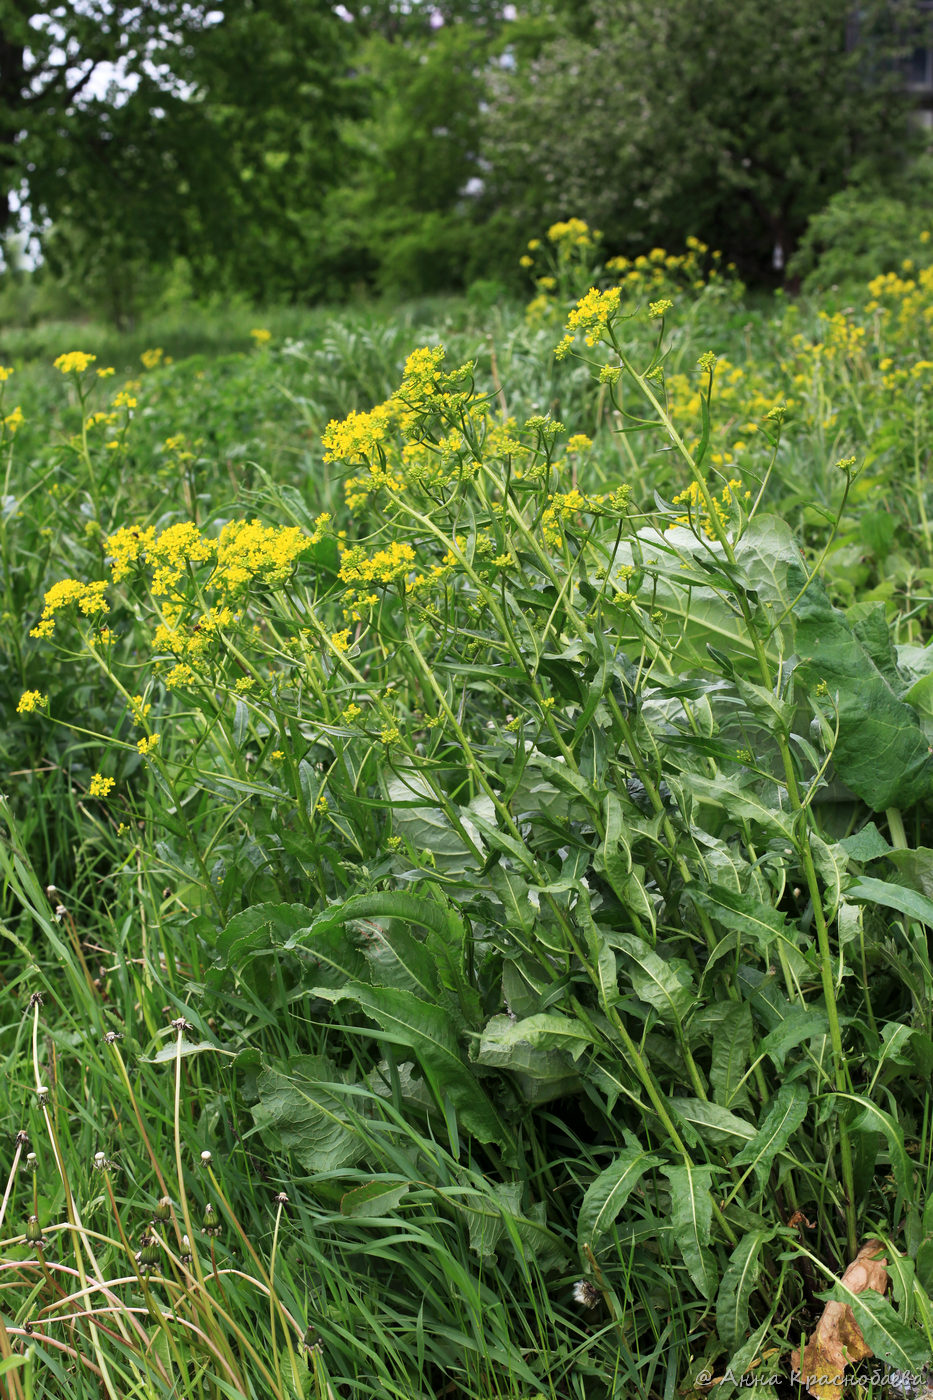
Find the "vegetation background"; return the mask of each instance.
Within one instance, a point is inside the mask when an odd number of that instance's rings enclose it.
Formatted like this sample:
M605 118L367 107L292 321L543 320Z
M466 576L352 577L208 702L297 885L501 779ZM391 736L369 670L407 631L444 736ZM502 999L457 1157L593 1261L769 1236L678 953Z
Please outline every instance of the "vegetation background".
M643 0L330 4L320 0L0 0L0 706L1 1114L8 1142L0 1217L0 1394L7 1397L541 1400L761 1396L929 1396L933 1358L933 756L933 317L933 170L925 136L933 53L923 0L653 3Z

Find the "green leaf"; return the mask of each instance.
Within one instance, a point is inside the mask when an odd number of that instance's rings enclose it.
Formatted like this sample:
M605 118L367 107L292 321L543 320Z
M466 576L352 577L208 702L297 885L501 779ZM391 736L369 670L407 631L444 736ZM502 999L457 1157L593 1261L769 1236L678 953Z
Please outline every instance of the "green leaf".
M252 1110L257 1126L267 1143L277 1141L283 1148L293 1151L299 1162L310 1172L328 1172L357 1163L367 1150L366 1142L351 1124L344 1105L330 1084L339 1083L341 1074L325 1057L300 1057L290 1063L287 1071L272 1067L265 1069L258 1079L259 1104Z
M854 835L842 839L838 844L842 846L850 858L860 863L866 863L889 854L892 849L889 843L879 830L874 822L869 821Z
M150 1058L141 1057L143 1063L158 1064L172 1062L178 1059L209 1051L229 1056L235 1059L236 1052L224 1050L212 1042L206 1041L195 1043L188 1041L183 1038L180 1043L175 1039Z
M794 608L797 621L796 643L800 658L798 670L813 690L823 681L837 704L839 732L832 761L840 778L875 811L910 805L933 794L933 762L928 741L914 710L897 696L890 679L878 666L877 661L840 611L831 606L821 581L813 580ZM800 588L806 577L798 567Z
M749 1299L757 1283L761 1266L761 1250L775 1237L774 1229L752 1231L743 1237L735 1248L723 1275L716 1301L716 1319L719 1336L730 1353L738 1349L744 1340L749 1325Z
M622 951L628 960L625 969L630 978L634 992L639 999L656 1009L663 1020L680 1025L696 1003L696 991L688 966L680 960L665 960L645 943L633 936L615 930L605 931L608 942Z
M645 1173L661 1165L661 1159L638 1147L632 1147L622 1152L609 1167L605 1168L588 1187L581 1206L577 1224L577 1234L582 1262L586 1265L584 1246L588 1244L595 1253L602 1239L612 1227L619 1213Z
M908 1202L915 1198L913 1183L913 1167L906 1151L903 1132L899 1125L891 1116L869 1100L860 1096L840 1093L836 1097L858 1104L862 1111L849 1127L852 1133L883 1133L888 1143L892 1172L903 1201Z
M776 1156L785 1148L791 1136L801 1124L806 1116L809 1101L807 1091L800 1084L790 1083L782 1086L757 1134L732 1160L731 1167L751 1166L760 1189L764 1184Z
M424 776L412 770L390 778L386 785L387 805L392 811L393 829L416 851L429 851L440 868L455 871L474 867L483 854L481 849L478 855L454 826L446 812L436 804L435 794Z
M782 1021L764 1037L759 1046L759 1052L770 1057L778 1070L783 1072L787 1054L798 1045L811 1040L828 1036L829 1024L827 1015L821 1010L795 1006L790 1008Z
M830 1293L818 1295L821 1299L843 1302L850 1306L858 1326L875 1356L897 1370L919 1373L930 1361L929 1343L922 1332L907 1326L888 1300L870 1288L856 1294L839 1280Z
M895 910L932 928L933 928L933 900L905 887L870 877L865 877L848 886L846 890L847 899L881 905Z
M755 1137L755 1128L749 1123L718 1104L691 1097L674 1097L669 1100L670 1107L674 1109L679 1117L696 1129L702 1138L717 1146L725 1145L734 1146L738 1143L745 1144Z
M345 1000L353 1001L377 1024L389 1040L413 1050L440 1103L447 1098L455 1109L460 1122L482 1142L496 1144L511 1153L515 1150L512 1135L461 1054L447 1013L439 1007L424 1002L409 991L397 988L374 987L359 983L352 983L340 989L316 988L311 992L335 1003Z
M594 860L594 866L598 873L603 874L620 900L625 903L627 896L627 882L632 870L632 855L625 833L622 806L615 793L608 793L605 799L604 811L605 835L601 846Z
M556 1013L540 1013L517 1021L508 1015L497 1015L490 1020L483 1033L477 1058L480 1063L530 1072L526 1049L550 1051L557 1050L568 1052L575 1061L593 1039L580 1021Z
M722 925L752 939L761 955L767 957L772 947L779 939L787 937L786 916L772 907L764 904L749 895L736 892L720 885L712 884L703 889L687 886L685 891L696 905L706 911Z
M340 1204L340 1211L344 1216L369 1218L386 1216L391 1213L412 1187L409 1181L398 1182L386 1177L377 1177L347 1192L342 1198Z
M716 1101L726 1107L746 1102L749 1096L743 1082L750 1060L753 1041L753 1026L750 1008L745 1002L722 1007L723 1014L715 1031L712 1046L710 1080Z
M704 1298L711 1299L717 1283L717 1271L715 1262L708 1248L710 1237L712 1213L711 1178L718 1169L710 1166L697 1166L690 1163L681 1166L666 1166L662 1168L670 1183L671 1191L673 1236L692 1280Z

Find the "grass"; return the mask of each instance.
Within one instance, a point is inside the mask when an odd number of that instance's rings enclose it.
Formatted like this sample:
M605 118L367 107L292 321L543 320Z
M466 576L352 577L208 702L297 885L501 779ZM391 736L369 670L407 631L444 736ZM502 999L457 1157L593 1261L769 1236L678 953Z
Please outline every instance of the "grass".
M919 1373L933 1354L930 900L930 503L925 456L931 398L924 277L880 282L846 313L811 304L755 306L703 250L600 272L590 240L556 244L529 312L468 302L159 325L132 339L33 330L4 388L1 694L8 718L0 852L6 1000L1 1098L13 1141L3 1204L3 1385L10 1396L288 1396L551 1400L729 1394L754 1375L762 1395L802 1394L792 1361L863 1241L884 1247L890 1289L849 1299L870 1360L833 1374L862 1395L893 1396L892 1370ZM57 370L50 359L76 347L98 358ZM574 303L567 357L552 356Z

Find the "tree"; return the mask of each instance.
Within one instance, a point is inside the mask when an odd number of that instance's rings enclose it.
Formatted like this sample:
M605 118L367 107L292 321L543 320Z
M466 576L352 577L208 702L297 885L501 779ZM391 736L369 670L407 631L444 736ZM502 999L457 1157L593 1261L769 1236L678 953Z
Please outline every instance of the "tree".
M739 257L753 272L784 263L812 215L857 165L897 163L908 144L907 116L894 61L919 5L862 4L858 42L852 44L851 0L705 0L702 5L659 4L654 0L590 0L575 7L575 33L565 28L532 59L493 77L484 146L489 204L507 207L525 230L577 213L605 231L612 251L635 252L656 244L678 244L693 233Z
M325 0L0 0L0 235L12 230L17 202L27 209L34 226L51 223L57 234L48 247L60 262L139 259L163 265L183 255L203 285L235 284L256 295L293 291L308 271L322 194L341 170L341 118L357 110L349 69L349 27Z

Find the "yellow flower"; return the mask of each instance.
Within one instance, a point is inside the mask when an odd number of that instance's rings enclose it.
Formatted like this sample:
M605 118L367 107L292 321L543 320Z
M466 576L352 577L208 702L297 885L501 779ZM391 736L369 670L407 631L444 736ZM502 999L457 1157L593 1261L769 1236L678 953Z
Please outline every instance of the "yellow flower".
M250 330L250 334L257 346L265 346L271 339L271 331L263 328L259 328Z
M17 713L23 714L33 712L38 708L44 708L48 702L48 697L35 690L31 691L25 691L21 696L17 706Z
M649 303L649 316L653 318L662 318L673 306L673 302L669 299L665 298Z
M330 638L331 645L338 653L343 654L349 650L350 642L349 644L350 628L345 628L340 631L333 633Z
M0 383L4 382L15 372L12 368L0 366Z
M21 408L18 404L10 414L6 415L3 420L4 424L11 433L15 433L25 420Z
M160 739L160 734L154 734L147 738L142 738L137 741L137 748L139 753L144 756L148 755L158 746Z
M520 257L519 264L523 268L528 269L534 266L534 259L526 254Z
M136 695L130 699L128 703L132 719L135 724L140 725L144 722L151 710L151 703L146 703L141 695Z
M96 373L99 378L106 378L114 375L115 371L114 367L101 367L96 370Z
M96 360L96 356L85 352L75 351L60 355L54 362L54 367L64 374L71 373L82 373L92 363Z
M103 798L107 797L115 784L115 779L103 776L99 773L95 773L91 779L89 789L89 795L92 797L99 797Z
M155 347L142 352L140 358L143 365L147 370L151 370L155 368L163 362L164 354L162 347Z
M113 408L119 408L123 407L129 409L137 407L137 400L135 396L129 393L124 389L117 394L113 401Z
M105 614L110 610L103 596L107 585L105 581L98 581L86 584L74 579L64 579L53 585L45 594L43 613L39 624L29 634L34 637L47 637L53 635L55 624L55 612L74 604L86 616Z

